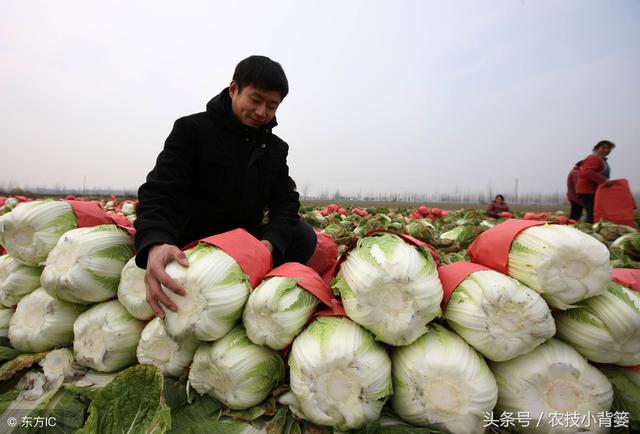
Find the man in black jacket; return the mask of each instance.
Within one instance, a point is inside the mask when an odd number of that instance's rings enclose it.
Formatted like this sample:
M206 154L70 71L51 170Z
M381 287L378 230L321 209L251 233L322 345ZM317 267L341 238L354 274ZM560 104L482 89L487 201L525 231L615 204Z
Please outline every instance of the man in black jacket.
M280 64L264 56L251 56L237 64L231 84L207 104L206 111L178 119L144 184L139 188L135 240L137 265L146 270L147 301L157 316L165 317L160 303L175 312L176 306L162 290L160 283L178 294L184 294L185 290L165 273L165 265L173 260L187 267L186 255L178 248L198 239L237 228L244 228L258 238L273 255L274 265L285 262L306 262L315 250L316 238L313 228L299 219L299 196L289 175L287 161L288 145L271 132L277 124L275 116L277 109L288 92L288 81ZM265 211L268 221L265 225Z

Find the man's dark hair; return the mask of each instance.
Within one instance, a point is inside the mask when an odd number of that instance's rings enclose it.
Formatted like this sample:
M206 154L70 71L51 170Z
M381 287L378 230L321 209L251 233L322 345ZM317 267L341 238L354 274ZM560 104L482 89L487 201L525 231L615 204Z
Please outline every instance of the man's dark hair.
M239 62L234 71L233 78L236 82L238 86L238 91L241 92L246 86L251 84L260 89L268 91L279 91L283 100L287 95L289 91L287 78L281 65L265 56L253 55Z
M595 151L600 148L603 147L607 147L611 149L615 148L616 145L614 143L607 140L603 140L599 142L594 146L593 151Z
M504 203L505 199L503 195L502 194L498 194L498 196L497 194L494 200L498 198L501 198Z

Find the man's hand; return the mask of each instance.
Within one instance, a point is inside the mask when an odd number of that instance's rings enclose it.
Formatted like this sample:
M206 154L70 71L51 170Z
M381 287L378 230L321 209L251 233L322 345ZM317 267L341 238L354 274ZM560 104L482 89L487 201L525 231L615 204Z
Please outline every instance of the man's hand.
M261 243L267 247L267 248L270 253L273 253L274 248L272 243L270 241L266 240L261 240Z
M178 308L164 292L161 285L163 285L179 295L183 295L187 292L165 272L165 267L170 261L175 260L181 265L188 266L188 261L185 254L178 247L169 244L153 245L149 250L146 272L144 278L146 289L146 298L147 302L156 315L161 318L164 318L164 312L160 303L175 313Z

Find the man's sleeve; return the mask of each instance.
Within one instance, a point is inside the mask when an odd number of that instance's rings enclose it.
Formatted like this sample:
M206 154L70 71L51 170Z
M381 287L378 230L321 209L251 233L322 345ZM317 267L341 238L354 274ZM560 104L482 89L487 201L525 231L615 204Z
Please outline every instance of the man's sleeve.
M289 170L285 160L284 166L279 177L274 186L268 206L269 210L269 221L263 234L262 238L269 241L282 253L284 253L292 238L292 229L299 221L299 216L298 212L300 207L299 197L295 183L289 175Z
M155 167L148 175L145 183L139 188L138 197L137 218L134 223L136 230L135 238L136 256L136 264L142 268L146 268L149 248L154 245L166 243L176 245L179 239L180 230L184 226L188 210L188 198L192 188L192 175L195 169L194 145L188 132L188 126L184 117L175 122L172 130L165 143L163 151L158 156Z

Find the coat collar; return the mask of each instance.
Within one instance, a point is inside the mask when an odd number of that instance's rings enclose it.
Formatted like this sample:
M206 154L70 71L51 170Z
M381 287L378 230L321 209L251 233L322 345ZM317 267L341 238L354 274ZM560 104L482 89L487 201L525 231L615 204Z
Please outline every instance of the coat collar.
M206 111L211 118L220 122L229 129L239 134L248 134L252 136L259 136L271 133L271 129L277 125L277 121L275 117L266 125L261 127L256 128L247 126L241 123L231 110L231 98L229 94L229 88L227 87L209 101L206 106Z

